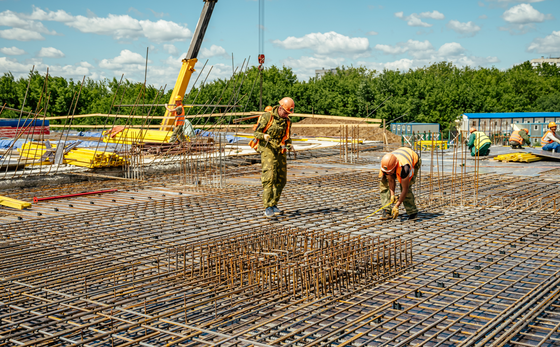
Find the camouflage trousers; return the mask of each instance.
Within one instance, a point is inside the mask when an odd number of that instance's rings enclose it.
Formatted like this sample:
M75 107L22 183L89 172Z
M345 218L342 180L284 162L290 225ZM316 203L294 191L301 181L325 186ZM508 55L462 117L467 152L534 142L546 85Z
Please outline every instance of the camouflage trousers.
M182 125L175 126L175 127L172 133L171 137L169 141L171 143L175 143L177 140L178 137L181 142L185 142L187 140L185 134L184 135L185 126L184 124Z
M280 148L274 150L270 145L262 149L261 156L262 171L261 180L263 188L263 204L265 208L276 206L280 198L283 189L287 181L287 153L282 154Z
M414 174L411 179L408 192L405 197L403 204L408 215L410 215L418 212L415 202L415 198L412 190L412 186L415 182L420 170L421 164L421 158L418 162L414 168ZM383 177L380 181L380 188L381 206L384 206L389 203L391 196L388 180L384 174ZM393 206L389 206L384 209L390 212ZM402 192L402 185L399 184ZM399 196L397 193L397 199Z

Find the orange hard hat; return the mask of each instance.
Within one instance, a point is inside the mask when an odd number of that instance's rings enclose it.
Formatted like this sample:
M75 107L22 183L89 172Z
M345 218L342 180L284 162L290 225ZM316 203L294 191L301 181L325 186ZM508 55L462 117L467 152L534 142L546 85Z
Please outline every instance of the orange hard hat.
M180 96L178 94L175 98L175 101L181 101L182 103L183 98Z
M273 110L272 106L266 106L264 110L265 112L269 112Z
M292 98L288 97L285 97L279 101L280 106L286 111L290 114L294 112L295 104Z
M382 157L381 164L381 169L383 172L388 173L394 170L398 164L398 160L396 156L391 153L387 153Z
M471 127L470 129L470 133L472 133L478 130L474 127Z
M557 127L556 123L555 122L551 122L548 124L548 128Z
M520 130L524 130L528 135L529 132L530 131L526 128L524 128Z

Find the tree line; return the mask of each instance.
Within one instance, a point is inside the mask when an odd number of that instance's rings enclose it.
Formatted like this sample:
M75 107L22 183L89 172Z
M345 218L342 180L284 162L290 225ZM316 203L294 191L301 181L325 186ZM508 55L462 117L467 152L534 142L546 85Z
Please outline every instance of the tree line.
M227 111L259 111L261 75L262 79L262 106L275 105L284 96L291 96L296 102L296 112L384 119L388 121L438 123L446 130L451 128L462 113L523 112L560 112L560 68L553 65L544 65L534 69L528 61L507 69L458 67L448 62L441 62L409 71L390 70L378 71L360 67L338 67L335 72L301 82L291 68L271 66L259 71L256 67L252 67L227 79L218 79L189 90L184 102L205 105L188 109L189 114L216 113ZM167 103L172 91L126 80L120 81L113 79L77 81L54 76L45 77L37 72L32 73L26 78L17 79L9 72L0 77L0 104L20 110L29 82L29 89L23 110L49 116L61 116L72 114L110 113L159 116L164 114L164 107L121 107L117 105ZM75 119L73 124L106 124L106 116ZM19 112L3 110L2 118L19 118ZM210 118L203 121L209 124L214 122L229 123L232 119L220 118ZM144 121L140 119L129 120L120 119L117 123L140 124ZM238 105L236 108L212 107L218 105ZM149 123L158 124L160 120L151 119Z

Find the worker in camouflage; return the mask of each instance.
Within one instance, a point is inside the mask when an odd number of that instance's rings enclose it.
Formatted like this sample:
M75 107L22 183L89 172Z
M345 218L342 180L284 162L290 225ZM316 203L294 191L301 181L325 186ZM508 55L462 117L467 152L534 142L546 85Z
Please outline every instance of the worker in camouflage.
M291 98L285 98L280 101L280 105L273 107L271 111L263 113L259 118L259 121L254 132L255 139L249 144L261 154L262 175L261 178L263 189L262 199L265 210L265 217L270 218L284 213L277 206L283 189L287 181L287 151L291 149L291 143L290 132L291 122L288 116L293 113L294 103Z

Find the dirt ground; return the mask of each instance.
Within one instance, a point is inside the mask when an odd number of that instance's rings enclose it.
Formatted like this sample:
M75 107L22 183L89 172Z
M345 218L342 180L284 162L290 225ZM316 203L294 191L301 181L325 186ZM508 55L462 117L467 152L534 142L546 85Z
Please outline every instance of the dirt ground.
M315 137L340 137L340 127L336 124L366 124L365 122L352 120L337 120L318 118L306 118L301 121L293 124L333 124L333 127L325 127L315 128L311 127L301 128L292 128L292 136ZM361 127L359 130L359 138L362 139L376 141L383 141L383 133L382 129L373 127ZM391 131L386 131L388 143L401 143L401 137L390 132ZM252 132L252 128L238 128L238 132Z

